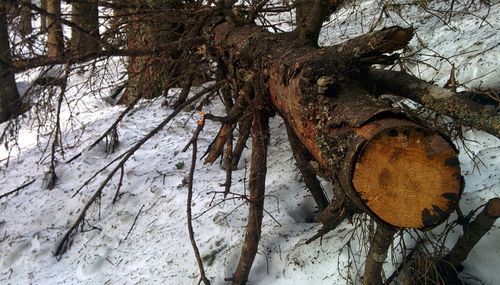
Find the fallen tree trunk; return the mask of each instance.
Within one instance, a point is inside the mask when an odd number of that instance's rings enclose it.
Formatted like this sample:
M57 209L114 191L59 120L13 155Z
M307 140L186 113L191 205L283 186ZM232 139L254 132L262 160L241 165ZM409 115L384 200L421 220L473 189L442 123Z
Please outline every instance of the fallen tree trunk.
M274 106L315 160L314 167L318 173L338 185L353 205L369 214L378 221L388 226L425 229L439 224L453 211L459 199L463 185L456 149L445 136L421 125L417 120L395 111L372 97L365 88L368 69L371 64L392 62L397 57L383 55L404 47L412 36L412 30L395 27L371 33L337 46L320 49L312 47L294 45L293 39L285 35L272 34L259 27L250 25L237 27L229 23L222 23L215 28L214 38L219 51L229 54L233 62L237 62L241 74L264 72L269 94Z

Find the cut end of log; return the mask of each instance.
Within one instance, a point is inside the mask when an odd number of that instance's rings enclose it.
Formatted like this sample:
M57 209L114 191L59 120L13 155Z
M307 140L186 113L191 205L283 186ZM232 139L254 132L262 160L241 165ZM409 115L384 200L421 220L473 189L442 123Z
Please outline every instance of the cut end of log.
M437 225L449 216L454 209L459 200L463 185L457 153L451 143L435 132L413 125L389 127L375 134L365 145L359 154L354 170L353 185L363 202L373 214L390 225L403 228L429 228Z

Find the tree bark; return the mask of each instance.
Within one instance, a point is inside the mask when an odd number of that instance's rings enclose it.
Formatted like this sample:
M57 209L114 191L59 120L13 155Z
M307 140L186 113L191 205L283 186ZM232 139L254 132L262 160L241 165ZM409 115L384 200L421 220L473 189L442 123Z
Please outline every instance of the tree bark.
M44 13L40 14L40 31L43 33L47 32L47 17ZM45 11L47 11L47 1L49 0L41 0L40 5L41 9Z
M323 0L296 0L296 15L297 26L295 32L296 33L298 42L308 45L317 46L320 32L322 25L330 16L336 8L338 3L344 0L329 0L331 1Z
M245 238L240 259L231 281L233 285L246 284L248 276L257 252L261 233L261 228L264 209L265 183L267 168L267 147L269 139L269 114L264 110L255 110L253 115L252 132L252 156L250 169L249 186L250 195L249 198L249 208L248 221L245 232Z
M64 41L62 28L61 15L61 5L60 0L47 0L47 12L51 14L51 15L47 17L47 27L48 31L47 40L47 57L61 57L64 53Z
M383 225L378 225L374 236L371 242L369 251L366 259L365 268L363 279L363 285L382 285L382 270L383 264L387 258L387 254L388 250L392 243L395 232L394 230L388 228Z
M465 260L472 249L479 241L491 228L495 222L500 216L500 198L494 198L489 200L481 213L479 213L475 220L465 226L464 233L457 241L455 245L448 255L444 258L455 268L458 268L461 264Z
M392 94L413 100L421 104L425 107L432 109L440 113L451 117L461 124L483 130L500 138L500 116L497 112L490 110L475 102L459 97L456 93L446 89L438 87L405 73L385 70L377 70L373 69L368 72L368 78L377 85L375 92L378 94Z
M20 100L15 80L14 71L13 73L11 62L12 64L7 21L7 14L8 8L5 3L0 3L0 83L0 123L7 121L15 115L20 105Z
M98 10L97 0L87 0L83 2L77 1L72 2L72 22L78 27L72 27L72 37L70 43L70 47L73 53L84 53L94 51L99 49L99 33Z
M121 104L128 104L139 96L143 98L154 98L162 95L167 92L170 87L183 85L184 82L176 82L177 77L181 68L185 68L182 63L172 61L172 59L178 59L181 54L178 52L165 52L157 56L150 56L130 57L127 69L129 76L127 87L122 97L119 102ZM153 13L145 17L144 12L137 9L129 9L129 15L127 23L127 45L129 49L141 48L142 47L153 48L164 43L168 43L173 42L179 39L182 32L182 24L168 21L169 14ZM170 1L163 3L146 0L135 0L136 3L151 7L151 9L168 9L172 11L174 7L179 8L183 3L179 0Z
M285 124L287 132L288 138L295 160L299 169L301 173L305 184L307 188L311 193L315 201L319 211L323 210L328 207L329 202L325 195L322 187L319 180L317 179L316 174L312 168L310 164L313 158L309 152L302 144L299 139L295 134L292 128Z
M263 72L267 78L266 83L274 106L316 161L316 172L330 180L338 179L341 187L353 204L369 214L379 222L392 227L429 228L441 223L454 209L459 199L463 184L456 150L446 137L422 126L416 121L391 109L371 96L361 83L370 64L392 62L395 57L382 55L404 47L411 38L412 30L393 27L369 34L337 46L322 49L294 45L293 41L285 35L276 35L254 26L235 27L227 22L215 27L215 41L221 50L231 55L240 69L253 69L256 73ZM255 58L263 58L262 66L254 66Z
M20 14L19 31L22 36L26 36L31 34L33 30L31 19L32 17L32 12L30 7L23 4L20 8ZM31 0L26 0L27 4L31 4Z

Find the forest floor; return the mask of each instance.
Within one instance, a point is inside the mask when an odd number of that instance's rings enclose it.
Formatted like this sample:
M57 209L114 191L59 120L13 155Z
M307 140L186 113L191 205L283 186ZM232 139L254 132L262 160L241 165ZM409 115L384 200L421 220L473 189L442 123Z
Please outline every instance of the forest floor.
M186 110L149 141L126 163L118 201L112 203L119 180L118 174L105 189L99 203L92 206L86 218L83 232L78 232L68 251L58 261L53 255L57 245L109 171L104 171L72 197L91 175L125 151L163 120L173 110L161 107L162 99L142 101L121 122L118 129L120 144L115 153L105 154L103 143L91 150L87 149L112 123L125 107L109 105L103 98L109 94L109 88L96 90L85 87L91 71L83 69L70 77L67 101L62 111L64 156L57 155L57 184L53 190L44 190L44 176L49 164L50 124L30 115L22 119L17 146L9 152L3 146L0 151L0 196L32 180L30 185L0 200L0 284L198 284L198 271L188 235L186 221L187 178L191 160L191 151L181 152L195 129L199 114ZM313 199L305 189L287 141L285 128L280 117L274 117L271 123L272 128L269 149L264 222L259 250L250 275L250 284L347 284L350 279L359 282L368 245L359 225L366 217L343 223L333 232L310 244L304 244L322 226L311 221L315 211ZM365 1L358 8L358 13L371 11L362 24L350 20L348 9L342 9L323 31L321 38L324 45L336 43L375 27L412 23L417 30L418 39L414 39L411 46L422 63L407 66L415 73L442 86L450 75L451 63L455 64L457 79L468 87L500 87L500 34L500 4L491 5L486 22L476 15L485 15L486 9L480 6L472 13L456 13L447 24L421 11L412 11L404 20L395 16L377 22L377 11L371 7L375 2ZM224 284L224 278L231 277L238 260L246 225L247 205L236 195L229 195L227 200L215 192L222 192L225 173L219 164L205 165L199 160L195 172L193 204L194 230L208 276L214 284ZM500 140L481 131L467 129L465 144L457 140L465 188L460 207L465 214L494 197L500 197ZM498 265L500 261L500 230L498 222L473 250L464 264L465 269L462 274L470 284L499 284ZM233 193L245 193L248 180L250 149L245 149L237 170L233 172ZM102 82L117 80L123 68L117 58L101 64L108 72L97 76ZM199 138L199 158L218 132L219 124L208 122ZM394 251L384 268L388 276L401 260L399 244L394 243ZM444 245L451 246L461 232L457 227L447 235ZM205 111L221 115L223 107L214 102ZM403 237L408 248L415 244L414 234L408 233ZM18 75L19 85L28 83L35 74ZM282 26L287 29L286 16L268 15L272 21L285 21ZM71 163L64 162L83 150L82 155ZM322 182L331 199L331 194L328 183ZM432 231L437 234L446 229L442 226ZM82 98L83 93L92 94Z

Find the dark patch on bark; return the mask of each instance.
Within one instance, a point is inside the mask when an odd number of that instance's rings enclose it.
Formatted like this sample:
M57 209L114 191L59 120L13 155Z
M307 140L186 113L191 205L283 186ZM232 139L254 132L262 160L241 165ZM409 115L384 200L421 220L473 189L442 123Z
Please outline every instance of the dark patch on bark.
M445 161L445 165L451 167L459 167L460 165L459 161L455 158L449 158Z

